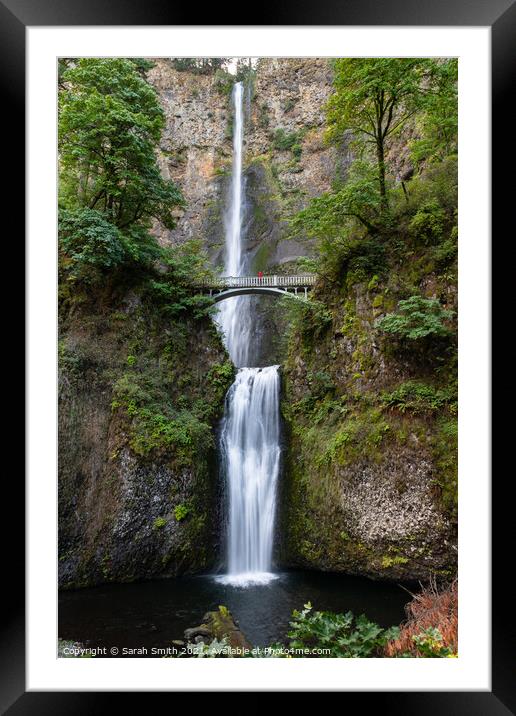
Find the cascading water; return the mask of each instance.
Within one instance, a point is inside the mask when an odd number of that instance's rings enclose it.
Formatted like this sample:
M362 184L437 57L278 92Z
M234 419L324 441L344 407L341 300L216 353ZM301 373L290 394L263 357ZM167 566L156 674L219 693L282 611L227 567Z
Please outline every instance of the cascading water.
M227 209L224 216L225 236L225 263L224 270L226 275L235 277L243 274L245 267L242 248L242 229L244 210L244 189L242 171L243 137L243 84L239 82L234 85L233 93L234 115L233 156L230 191L227 204ZM248 296L230 298L222 302L219 310L218 321L225 336L227 347L234 364L238 367L249 365L250 351L250 304Z
M220 439L221 463L227 487L228 503L227 572L219 581L244 586L267 582L275 576L271 571L277 483L280 461L279 384L278 365L261 368L248 367L252 357L250 328L252 318L248 297L237 297L222 301L218 319L232 360L239 369L236 378L227 395ZM242 229L244 209L244 186L242 172L243 134L243 83L236 83L233 92L234 114L233 159L231 186L227 212L225 218L226 242L225 273L230 276L242 275L245 265L242 248Z
M228 572L224 581L239 584L267 582L272 578L271 567L277 482L280 460L279 429L279 377L277 365L264 368L241 368L226 398L226 412L221 437L221 454L225 469L229 502L228 541Z

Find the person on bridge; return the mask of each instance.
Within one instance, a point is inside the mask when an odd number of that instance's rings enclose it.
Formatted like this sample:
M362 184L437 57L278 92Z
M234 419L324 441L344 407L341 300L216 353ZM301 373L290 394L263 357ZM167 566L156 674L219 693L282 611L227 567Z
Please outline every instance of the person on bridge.
M258 274L257 274L259 278L262 278L263 277L263 273L262 271L258 271Z

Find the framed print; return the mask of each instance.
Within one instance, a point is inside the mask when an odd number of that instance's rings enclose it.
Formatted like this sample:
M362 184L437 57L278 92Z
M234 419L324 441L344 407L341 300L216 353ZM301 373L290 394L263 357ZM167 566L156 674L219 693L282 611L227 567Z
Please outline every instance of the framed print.
M27 169L28 433L26 500L26 618L23 626L19 544L13 544L14 575L3 644L4 708L13 714L38 711L103 710L109 692L165 691L346 691L397 712L509 713L516 708L510 666L503 584L491 591L491 555L502 553L508 519L498 518L491 533L490 418L490 214L502 216L507 184L490 200L490 132L499 137L511 72L514 4L391 3L369 12L358 4L264 11L261 25L222 24L208 12L205 25L190 25L188 14L154 4L54 4L1 1L4 97L9 98L10 137L21 144L25 76ZM12 481L13 498L21 504L21 481Z

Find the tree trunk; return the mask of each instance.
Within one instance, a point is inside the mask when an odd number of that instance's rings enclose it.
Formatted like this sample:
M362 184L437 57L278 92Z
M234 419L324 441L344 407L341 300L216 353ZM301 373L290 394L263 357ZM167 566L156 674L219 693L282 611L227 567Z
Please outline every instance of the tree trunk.
M379 136L376 143L377 152L378 172L378 176L380 188L380 193L383 205L387 204L386 192L385 173L385 167L384 148L383 139Z

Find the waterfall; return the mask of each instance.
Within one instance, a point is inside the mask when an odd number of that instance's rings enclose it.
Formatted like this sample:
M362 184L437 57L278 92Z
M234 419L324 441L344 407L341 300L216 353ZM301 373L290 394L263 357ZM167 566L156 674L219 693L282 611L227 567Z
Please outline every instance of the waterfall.
M226 399L226 409L221 436L221 454L225 469L229 502L228 539L228 570L227 581L244 584L268 581L272 577L270 573L273 541L276 493L276 486L280 465L279 396L279 382L278 365L264 368L244 368L239 371Z
M234 109L233 149L232 174L227 206L224 216L225 238L225 264L224 268L226 276L238 276L244 273L246 266L242 249L242 228L245 204L244 199L244 188L242 172L243 138L243 84L239 82L234 85L232 97ZM234 364L238 367L247 366L249 362L251 331L251 321L249 296L231 298L221 303L218 316L218 321L226 338L227 347Z
M279 379L278 365L261 368L247 367L252 359L251 340L252 314L248 297L244 296L223 300L217 319L225 337L226 346L234 363L239 369L234 382L227 394L220 438L220 450L222 471L226 484L228 516L227 523L227 574L217 579L224 582L244 586L267 582L275 576L271 571L277 484L280 462ZM242 248L243 241L242 230L245 205L245 186L242 173L243 132L243 84L235 83L232 96L234 108L233 157L231 182L226 214L224 218L226 243L225 275L240 276L247 269Z

